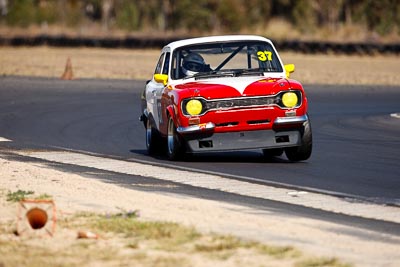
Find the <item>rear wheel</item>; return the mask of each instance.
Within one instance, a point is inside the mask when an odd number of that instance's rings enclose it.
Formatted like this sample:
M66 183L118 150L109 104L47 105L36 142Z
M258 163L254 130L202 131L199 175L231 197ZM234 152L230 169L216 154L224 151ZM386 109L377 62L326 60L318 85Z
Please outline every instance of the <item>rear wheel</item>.
M307 120L304 124L301 133L301 145L296 147L290 147L285 149L285 153L289 160L292 161L301 161L306 160L311 156L312 150L312 134L311 125L309 120Z
M167 147L167 154L169 159L172 160L177 160L181 158L183 154L183 142L177 132L174 123L173 119L170 117L168 120L168 126Z
M150 119L147 119L146 126L146 147L149 154L152 155L157 154L155 153L159 152L160 141L160 137L157 130L151 125Z

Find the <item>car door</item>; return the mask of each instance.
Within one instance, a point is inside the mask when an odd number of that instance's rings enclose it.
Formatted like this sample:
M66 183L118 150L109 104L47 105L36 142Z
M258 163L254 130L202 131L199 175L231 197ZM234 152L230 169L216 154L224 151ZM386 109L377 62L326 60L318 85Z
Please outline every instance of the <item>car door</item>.
M161 99L162 93L165 87L166 86L162 83L155 82L154 75L152 79L146 86L146 91L147 111L153 118L156 128L159 129L160 121L162 124L161 107ZM158 61L154 74L164 74L166 53L162 53ZM168 72L168 66L166 65L167 70L166 75Z

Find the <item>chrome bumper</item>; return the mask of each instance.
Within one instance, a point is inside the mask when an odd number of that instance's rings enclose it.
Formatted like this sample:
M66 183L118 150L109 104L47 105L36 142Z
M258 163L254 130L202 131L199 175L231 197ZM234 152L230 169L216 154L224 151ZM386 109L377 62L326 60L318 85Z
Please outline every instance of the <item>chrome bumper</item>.
M197 125L193 125L186 127L179 127L177 128L177 132L181 134L187 134L201 132L205 132L213 130L215 128L215 124L211 122L207 122L209 123Z
M279 117L275 119L274 124L274 125L278 125L295 124L301 124L307 121L308 120L308 116L306 115L302 115L304 116L285 117Z

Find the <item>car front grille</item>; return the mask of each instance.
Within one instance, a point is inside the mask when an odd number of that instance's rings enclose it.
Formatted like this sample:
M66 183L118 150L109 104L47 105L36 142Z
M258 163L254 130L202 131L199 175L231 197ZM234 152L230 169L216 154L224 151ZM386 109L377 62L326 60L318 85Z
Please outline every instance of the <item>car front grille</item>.
M219 109L234 108L248 107L259 106L263 106L277 104L279 103L279 99L278 99L274 96L272 97L268 97L246 98L239 98L223 100L219 99L220 100L207 101L204 106L204 109L207 110Z

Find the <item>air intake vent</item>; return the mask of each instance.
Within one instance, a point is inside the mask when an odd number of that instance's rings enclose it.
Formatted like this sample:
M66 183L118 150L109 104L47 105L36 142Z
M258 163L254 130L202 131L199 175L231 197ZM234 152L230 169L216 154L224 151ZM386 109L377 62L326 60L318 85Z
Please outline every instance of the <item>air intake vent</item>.
M238 122L224 122L226 123L222 123L216 124L216 127L226 127L235 126L239 124Z
M199 141L199 148L211 148L213 147L213 143L212 140L205 140L203 141Z
M289 136L287 135L283 135L285 136L277 136L275 137L276 141L276 143L284 143L289 142Z
M248 121L246 122L250 125L263 124L269 124L270 122L270 120L268 119L264 119L266 120L256 120Z

